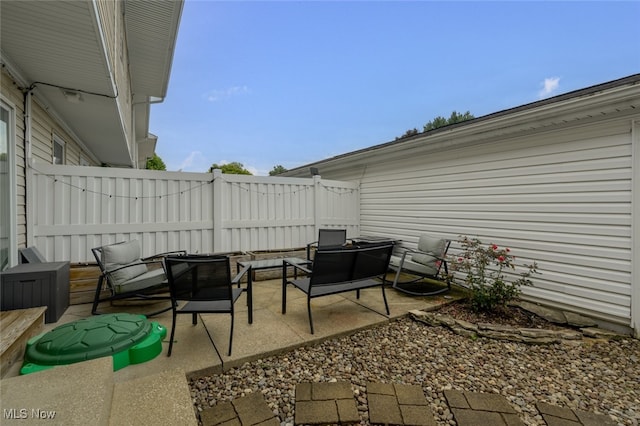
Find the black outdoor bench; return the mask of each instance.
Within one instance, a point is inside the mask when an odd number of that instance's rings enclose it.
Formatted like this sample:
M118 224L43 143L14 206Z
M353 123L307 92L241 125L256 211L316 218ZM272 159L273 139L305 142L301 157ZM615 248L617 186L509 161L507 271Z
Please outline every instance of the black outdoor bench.
M324 296L356 290L358 299L362 289L380 286L386 310L386 315L390 315L383 282L383 278L387 271L391 254L393 250L393 244L387 244L370 247L364 247L318 250L315 255L312 269L285 261L283 261L282 301L282 314L286 314L286 296L287 284L291 284L306 294L309 321L312 335L314 332L311 310L311 299ZM299 274L300 270L308 275L304 278L292 279L287 278L287 269L291 265Z

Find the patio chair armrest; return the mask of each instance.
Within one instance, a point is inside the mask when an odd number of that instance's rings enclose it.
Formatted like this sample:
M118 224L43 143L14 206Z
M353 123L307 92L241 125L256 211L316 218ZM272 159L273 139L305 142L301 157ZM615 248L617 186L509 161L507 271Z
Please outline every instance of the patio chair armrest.
M103 275L108 275L118 271L121 270L135 266L142 265L150 265L157 264L164 268L164 264L161 260L149 261L144 261L141 259L140 261L121 266L120 267L103 271Z
M293 263L289 261L285 260L283 260L283 268L287 269L286 268L286 267L291 266L295 269L301 270L302 271L310 275L312 271L308 268L304 266L302 266L302 264Z
M311 247L318 244L318 241L314 241L312 242L307 244L306 248L306 252L307 260L308 260L312 259L310 257L311 251Z
M232 284L239 284L244 275L251 272L251 265L245 265L240 272L238 272L236 276L232 279Z

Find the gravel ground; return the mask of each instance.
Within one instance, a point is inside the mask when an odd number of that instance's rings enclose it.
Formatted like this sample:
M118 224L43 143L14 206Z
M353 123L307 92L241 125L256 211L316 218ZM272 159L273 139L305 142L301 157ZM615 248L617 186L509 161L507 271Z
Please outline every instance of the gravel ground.
M421 385L439 426L456 424L444 400L443 391L448 389L501 394L507 398L526 425L545 425L535 407L535 402L542 401L560 406L608 414L621 425L638 425L640 421L640 341L631 338L615 341L589 341L538 346L480 338L475 340L457 335L444 328L426 326L407 317L348 337L329 340L315 346L300 348L287 353L244 364L223 374L192 380L190 386L195 406L198 410L254 392L261 392L269 405L286 426L293 424L296 383L302 382L351 381L363 425L368 425L366 385L369 381Z

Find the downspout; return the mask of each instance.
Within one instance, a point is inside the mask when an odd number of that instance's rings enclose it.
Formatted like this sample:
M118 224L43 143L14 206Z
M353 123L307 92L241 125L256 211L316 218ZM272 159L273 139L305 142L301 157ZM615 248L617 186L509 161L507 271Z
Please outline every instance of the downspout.
M32 156L31 130L32 124L32 94L34 87L32 84L29 88L24 91L23 100L23 124L24 128L23 133L23 137L25 148L24 164L25 176L25 207L26 247L34 246L33 217L33 206L29 199L33 183Z

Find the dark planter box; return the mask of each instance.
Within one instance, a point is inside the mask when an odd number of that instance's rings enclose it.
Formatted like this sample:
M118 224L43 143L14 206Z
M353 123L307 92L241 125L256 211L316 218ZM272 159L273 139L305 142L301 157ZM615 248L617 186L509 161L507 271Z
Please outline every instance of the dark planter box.
M0 272L1 310L21 309L42 306L48 306L45 315L45 323L57 322L69 305L70 271L70 262L47 262L45 263L24 263Z

